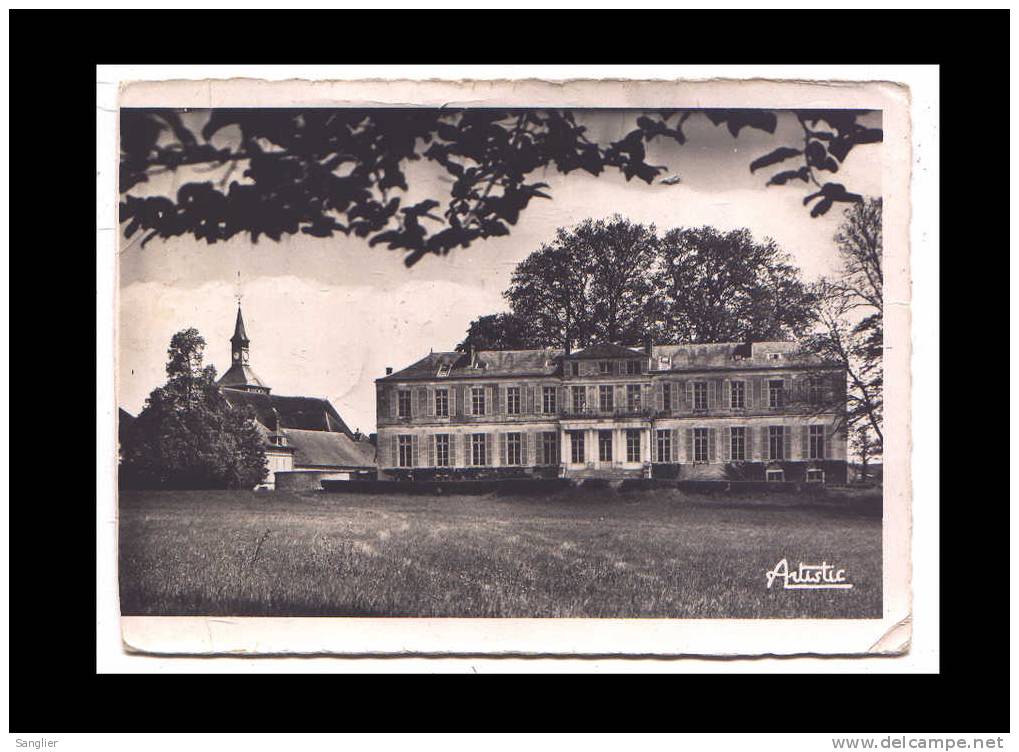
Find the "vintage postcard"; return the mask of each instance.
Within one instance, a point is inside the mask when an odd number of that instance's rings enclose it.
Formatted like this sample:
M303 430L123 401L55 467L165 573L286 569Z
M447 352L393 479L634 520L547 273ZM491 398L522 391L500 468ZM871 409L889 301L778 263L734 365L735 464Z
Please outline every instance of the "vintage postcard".
M107 502L117 521L119 602L124 650L163 654L857 655L903 653L910 642L910 133L908 88L893 83L753 80L667 81L273 81L236 80L129 82L120 91L116 164L119 227L108 253L115 284L117 447L108 464L118 492Z

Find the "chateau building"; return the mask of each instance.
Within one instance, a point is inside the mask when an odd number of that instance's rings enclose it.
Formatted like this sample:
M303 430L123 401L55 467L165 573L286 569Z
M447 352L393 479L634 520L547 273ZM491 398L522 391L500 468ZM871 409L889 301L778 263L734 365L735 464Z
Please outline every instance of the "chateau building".
M255 373L250 364L250 343L239 306L231 341L232 364L217 383L228 402L235 406L245 405L252 409L259 430L266 439L265 449L269 470L264 486L275 489L279 473L289 478L294 488L316 487L322 478L344 478L375 471L375 447L364 438L353 434L329 400L313 397L276 395Z
M794 342L770 342L692 345L655 345L649 342L639 349L603 342L575 352L552 349L432 353L404 369L376 380L379 477L398 478L536 476L775 480L844 483L846 479L846 440L844 429L846 374L844 368L800 351Z

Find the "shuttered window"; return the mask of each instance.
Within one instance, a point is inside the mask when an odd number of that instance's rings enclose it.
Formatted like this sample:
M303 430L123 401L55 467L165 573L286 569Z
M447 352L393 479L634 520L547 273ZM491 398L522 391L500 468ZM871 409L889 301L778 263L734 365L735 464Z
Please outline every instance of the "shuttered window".
M785 452L785 447L784 426L768 426L768 445L769 459L774 460L781 460L786 459Z
M571 403L572 411L576 413L583 412L585 406L586 392L586 388L583 386L573 386L571 389Z
M667 463L672 461L672 431L668 429L660 429L656 431L656 461L660 463Z
M640 444L641 442L639 429L626 429L626 448L627 462L641 462L641 457Z
M613 408L613 387L610 385L601 385L599 388L599 409L602 411L611 411Z
M746 383L742 381L732 381L730 385L730 409L746 409Z
M449 413L449 404L448 389L437 389L435 392L435 412L436 416L444 417L448 417Z
M613 443L611 430L601 430L598 432L599 462L611 462L613 458L613 452L612 447Z
M709 428L695 428L693 431L693 462L708 462L709 458Z
M471 397L472 415L482 415L486 413L485 388L476 387L471 389Z
M409 435L400 435L398 438L398 463L399 467L413 467L413 437Z
M521 436L519 432L506 433L506 465L518 465L522 464Z
M411 394L410 390L398 390L398 417L403 418L411 418Z
M585 443L583 431L569 431L571 450L571 463L576 464L581 464L585 462Z
M662 391L662 410L666 413L671 413L673 408L672 393L672 384L666 383L661 385Z
M519 414L521 411L521 396L519 387L508 387L506 390L506 408L507 414Z
M483 466L488 464L486 433L471 434L471 464L477 466Z
M730 427L730 437L729 456L732 461L744 461L747 459L746 448L746 427Z
M434 436L435 448L435 465L439 467L446 467L450 465L450 438L448 434L438 434Z
M784 385L782 380L769 380L767 385L768 387L768 408L781 408L783 405L783 397Z
M543 432L541 436L541 464L550 465L558 464L558 446L559 448L558 436L556 432Z
M547 414L555 413L557 409L556 404L556 394L557 388L553 386L546 386L542 388L542 411Z
M641 385L630 384L626 386L627 409L630 411L639 411L641 408Z
M707 410L708 406L708 386L707 382L700 381L692 382L692 398L693 404L692 406L694 410Z
M825 427L822 425L811 425L809 428L809 459L825 459Z

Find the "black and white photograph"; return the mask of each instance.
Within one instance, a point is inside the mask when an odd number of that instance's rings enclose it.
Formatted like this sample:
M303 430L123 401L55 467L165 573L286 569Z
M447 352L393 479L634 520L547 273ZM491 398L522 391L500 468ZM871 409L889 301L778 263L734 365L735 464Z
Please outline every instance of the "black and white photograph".
M892 85L836 88L828 103L822 85L650 85L636 92L591 81L573 91L491 85L454 95L409 84L388 94L379 81L337 98L288 96L297 84L224 87L217 106L187 106L152 82L124 100L118 115L116 357L117 590L129 649L211 653L233 642L202 643L210 616L257 627L278 623L361 625L351 652L410 623L469 625L470 630L591 629L675 625L701 636L660 645L622 639L612 652L716 653L806 652L902 651L909 634L881 644L891 626L909 625L908 312L886 322L886 285L908 303L908 192L908 134ZM749 622L782 637L727 644L726 623ZM563 643L535 638L525 649L558 653ZM344 653L342 630L328 648Z

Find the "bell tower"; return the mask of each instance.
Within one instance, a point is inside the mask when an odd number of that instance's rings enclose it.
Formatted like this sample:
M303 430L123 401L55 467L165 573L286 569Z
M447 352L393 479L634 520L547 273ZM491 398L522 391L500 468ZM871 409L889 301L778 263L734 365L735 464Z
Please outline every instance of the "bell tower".
M249 346L250 341L246 333L241 307L238 302L238 307L234 333L230 340L231 344L231 366L218 382L219 387L264 394L269 394L270 388L263 383L254 372L250 366Z
M232 364L249 365L249 346L250 342L246 334L240 305L238 305L234 334L231 339Z

